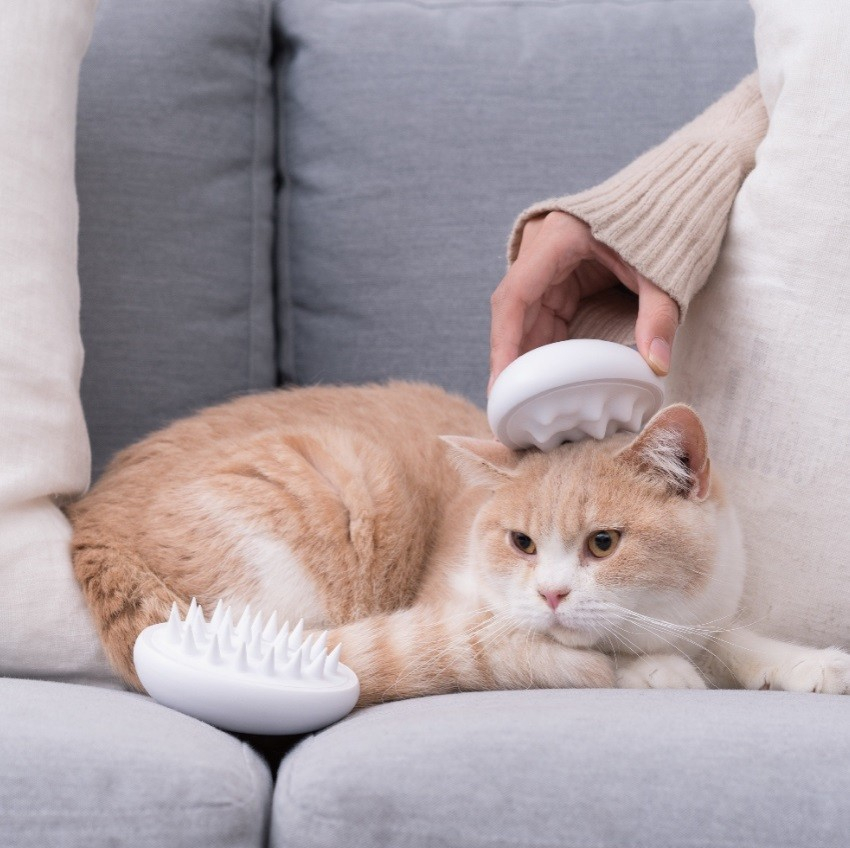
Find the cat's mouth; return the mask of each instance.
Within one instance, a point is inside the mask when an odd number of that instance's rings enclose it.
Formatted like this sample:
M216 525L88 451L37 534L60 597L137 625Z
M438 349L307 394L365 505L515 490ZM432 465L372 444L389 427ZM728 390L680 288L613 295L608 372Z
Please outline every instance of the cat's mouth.
M603 638L606 631L606 617L603 604L592 599L583 598L561 604L555 611L543 604L534 603L529 606L524 606L514 611L515 619L522 629L527 627L538 633L545 633L560 643L568 647L589 647L595 645Z

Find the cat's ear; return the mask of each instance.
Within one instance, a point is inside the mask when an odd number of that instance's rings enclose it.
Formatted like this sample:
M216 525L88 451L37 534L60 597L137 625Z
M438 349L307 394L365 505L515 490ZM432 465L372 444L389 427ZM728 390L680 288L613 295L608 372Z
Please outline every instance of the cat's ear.
M662 479L676 494L702 501L708 495L710 484L710 467L707 438L703 425L694 410L683 404L676 404L662 410L653 417L635 440L617 455L647 474Z
M448 447L451 460L457 469L470 484L494 489L511 479L519 458L517 454L499 441L459 436L439 436Z

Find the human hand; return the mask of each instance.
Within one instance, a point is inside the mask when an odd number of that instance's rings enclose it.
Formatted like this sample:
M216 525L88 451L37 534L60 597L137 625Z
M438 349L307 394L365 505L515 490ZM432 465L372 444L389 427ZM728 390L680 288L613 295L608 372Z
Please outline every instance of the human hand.
M491 325L490 386L505 367L521 354L539 346L569 338L570 323L576 314L581 303L589 297L622 284L638 296L638 313L635 328L635 339L638 350L656 374L663 376L669 372L672 346L679 320L679 307L667 294L621 259L617 253L593 237L587 224L565 212L555 211L526 222L517 259L491 297Z

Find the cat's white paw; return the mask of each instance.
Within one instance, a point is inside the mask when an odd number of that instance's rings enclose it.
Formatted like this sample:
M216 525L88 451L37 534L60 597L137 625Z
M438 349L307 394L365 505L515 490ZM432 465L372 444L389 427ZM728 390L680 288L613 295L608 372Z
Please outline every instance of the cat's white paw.
M706 689L706 683L694 665L685 658L679 655L652 654L637 658L625 664L621 664L616 672L618 688L689 689Z
M797 657L794 662L765 669L763 673L764 683L760 688L799 692L811 692L831 694L850 694L850 654L836 648L814 649L801 658Z

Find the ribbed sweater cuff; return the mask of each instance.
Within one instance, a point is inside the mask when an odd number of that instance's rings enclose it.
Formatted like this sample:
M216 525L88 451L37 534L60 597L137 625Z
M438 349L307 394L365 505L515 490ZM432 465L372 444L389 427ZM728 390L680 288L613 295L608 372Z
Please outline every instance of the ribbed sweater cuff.
M525 221L554 210L566 211L588 223L594 236L615 250L623 259L667 292L679 305L683 317L692 298L703 285L717 259L731 207L743 179L753 166L755 150L767 130L767 116L759 92L757 76L753 74L686 126L603 183L582 193L547 200L529 207L517 219L508 246L509 263L516 258Z

